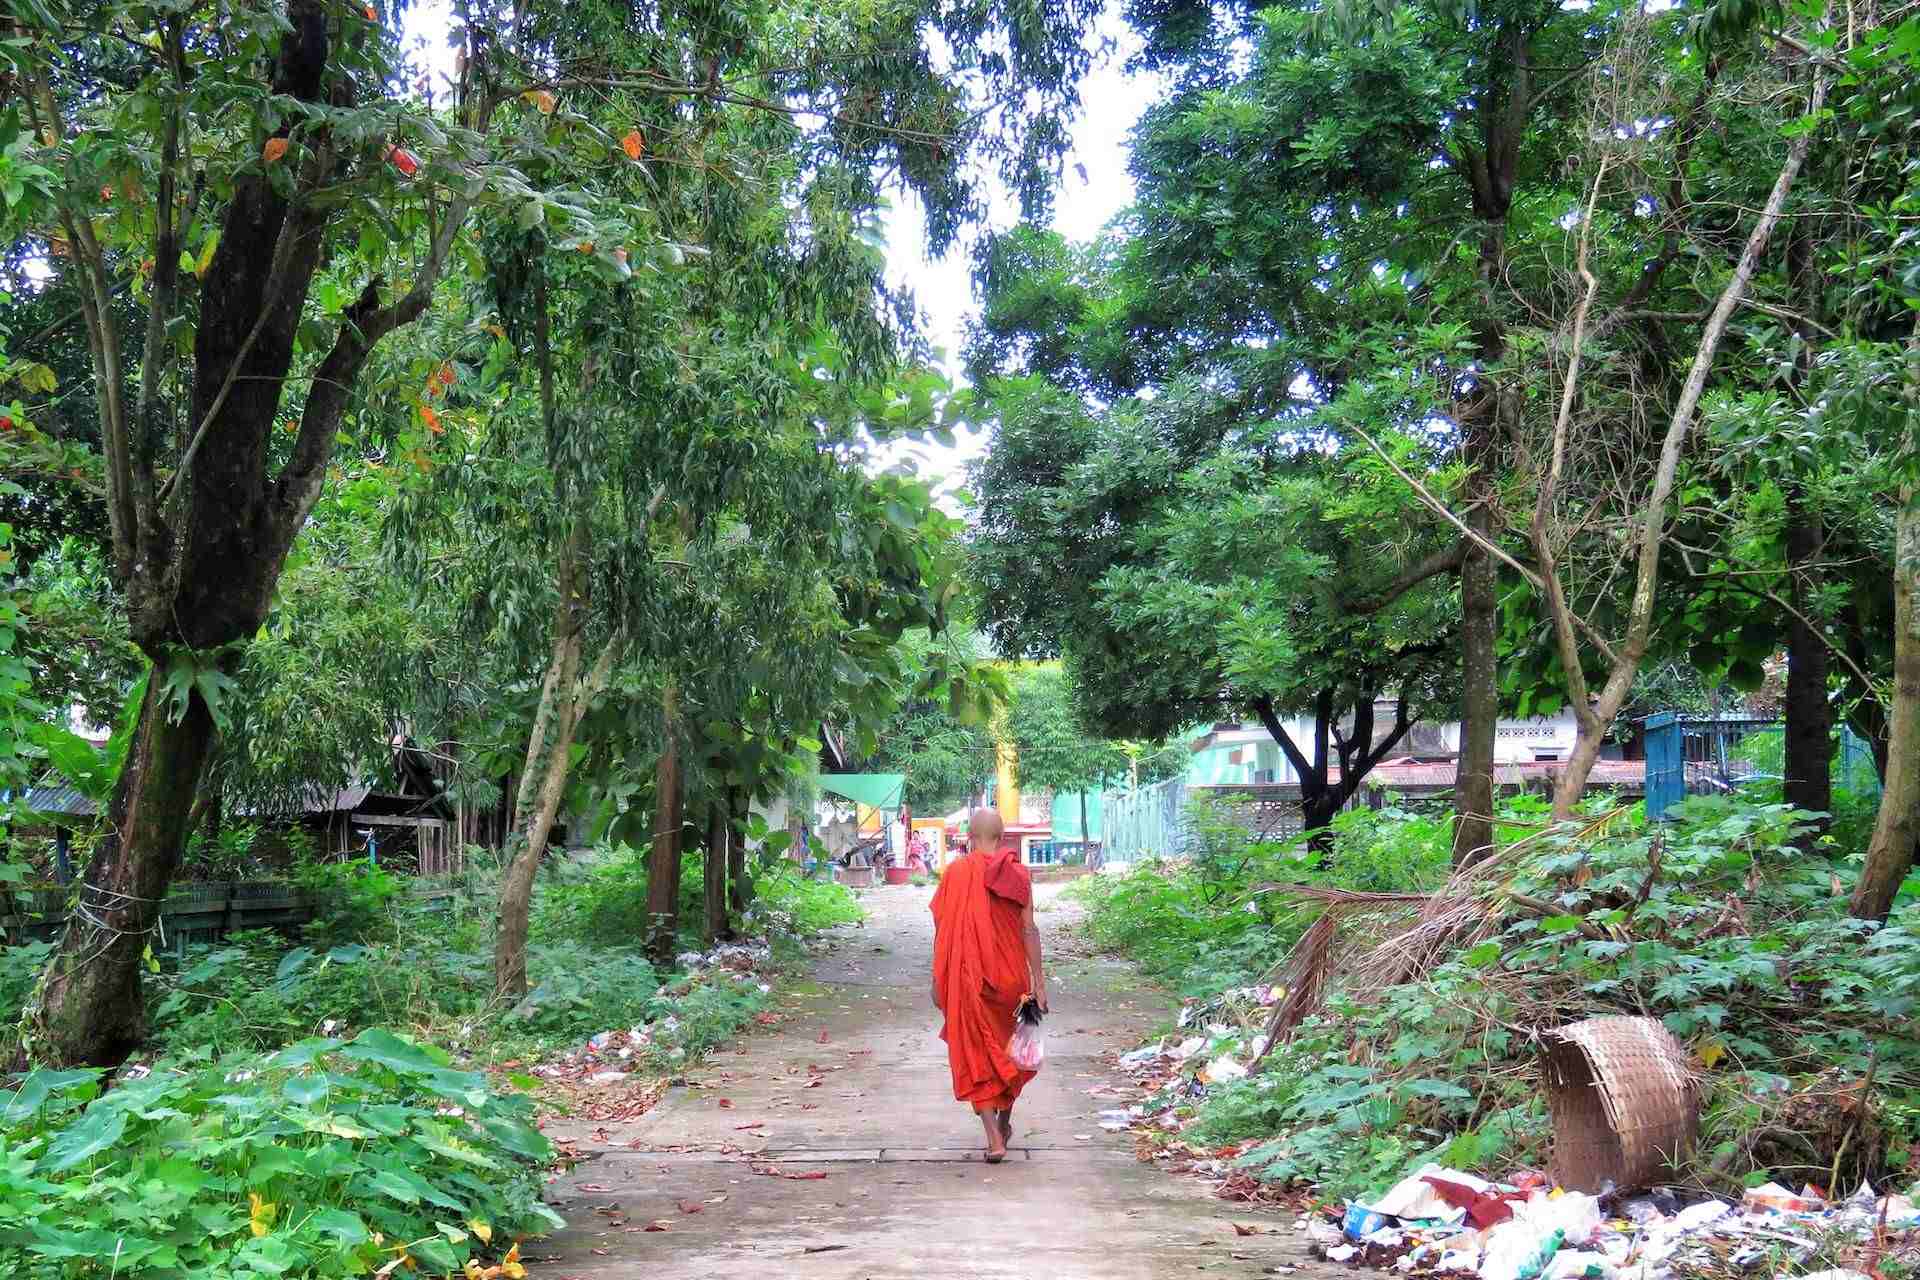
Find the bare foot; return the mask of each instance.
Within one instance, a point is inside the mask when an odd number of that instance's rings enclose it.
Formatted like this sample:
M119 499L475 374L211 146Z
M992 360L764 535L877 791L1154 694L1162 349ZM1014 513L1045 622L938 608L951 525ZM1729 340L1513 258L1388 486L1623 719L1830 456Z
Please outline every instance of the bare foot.
M1003 1126L1002 1117L1004 1113L988 1111L980 1113L987 1139L987 1147L984 1159L989 1164L1000 1164L1005 1159L1007 1144L1007 1131Z
M1014 1128L1012 1118L1012 1108L998 1112L1004 1145L1010 1145L1014 1134Z

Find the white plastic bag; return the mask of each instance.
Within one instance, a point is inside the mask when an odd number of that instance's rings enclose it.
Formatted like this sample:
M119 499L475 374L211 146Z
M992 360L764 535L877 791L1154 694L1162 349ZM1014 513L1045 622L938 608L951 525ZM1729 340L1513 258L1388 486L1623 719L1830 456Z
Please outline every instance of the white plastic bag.
M1008 1046L1009 1055L1016 1067L1028 1071L1038 1071L1043 1064L1045 1052L1044 1035L1039 1024L1019 1021Z

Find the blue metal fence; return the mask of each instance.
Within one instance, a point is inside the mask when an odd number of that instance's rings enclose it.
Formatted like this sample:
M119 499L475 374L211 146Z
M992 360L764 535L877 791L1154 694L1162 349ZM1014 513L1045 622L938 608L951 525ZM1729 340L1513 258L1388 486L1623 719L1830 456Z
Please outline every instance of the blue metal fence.
M1784 777L1784 723L1777 719L1742 717L1690 717L1666 711L1645 718L1646 787L1645 806L1648 819L1664 819L1687 795L1730 794L1753 786L1781 782ZM1878 796L1879 786L1870 746L1843 725L1836 754L1833 784L1861 795Z

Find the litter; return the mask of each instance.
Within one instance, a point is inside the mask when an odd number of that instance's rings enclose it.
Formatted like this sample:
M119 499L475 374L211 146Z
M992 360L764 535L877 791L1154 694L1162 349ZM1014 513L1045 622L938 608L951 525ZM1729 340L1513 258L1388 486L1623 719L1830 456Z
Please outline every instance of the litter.
M1748 1188L1741 1203L1748 1208L1768 1210L1779 1212L1807 1212L1819 1206L1821 1202L1818 1196L1805 1193L1798 1195L1775 1183L1769 1182L1758 1187Z

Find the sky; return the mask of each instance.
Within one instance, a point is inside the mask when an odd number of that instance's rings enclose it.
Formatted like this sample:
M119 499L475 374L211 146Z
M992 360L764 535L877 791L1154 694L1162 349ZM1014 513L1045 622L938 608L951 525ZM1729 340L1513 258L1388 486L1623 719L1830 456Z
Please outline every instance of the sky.
M1127 165L1128 137L1144 109L1156 95L1150 82L1127 73L1124 66L1138 42L1111 6L1089 37L1111 43L1082 85L1083 107L1072 128L1073 149L1063 162L1064 180L1056 195L1052 227L1071 240L1093 239L1133 199L1134 189ZM887 216L889 283L910 286L924 315L923 332L944 357L941 368L954 380L961 380L960 354L967 323L980 313L971 278L971 262L963 244L937 260L927 257L923 215L915 202L901 201ZM953 508L952 491L963 483L965 465L985 451L985 433L962 431L951 450L935 444L900 446L881 451L884 462L911 461ZM1004 188L996 192L991 213L994 229L1002 230L1018 221L1018 202Z
M1072 128L1073 147L1063 162L1064 181L1057 194L1052 226L1071 240L1092 239L1133 199L1134 189L1127 167L1127 140L1142 111L1157 94L1150 80L1128 75L1124 66L1138 42L1113 5L1088 34L1089 42L1107 45L1081 86L1083 106ZM941 367L951 380L960 381L960 354L967 323L979 313L965 244L936 259L927 257L924 217L916 201L896 193L894 207L887 213L889 284L911 288L923 316L923 333L942 354ZM984 433L962 431L951 449L933 443L892 445L877 452L877 466L908 464L934 485L945 506L959 513L952 492L963 484L965 465L985 451ZM450 60L445 37L452 24L450 0L416 0L407 13L406 30L433 65ZM990 222L997 231L1017 222L1017 200L1001 187L990 202Z

